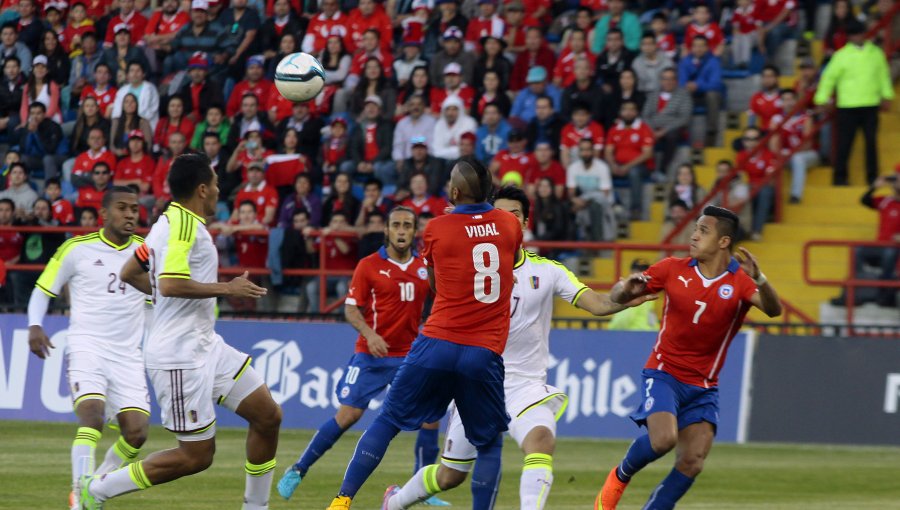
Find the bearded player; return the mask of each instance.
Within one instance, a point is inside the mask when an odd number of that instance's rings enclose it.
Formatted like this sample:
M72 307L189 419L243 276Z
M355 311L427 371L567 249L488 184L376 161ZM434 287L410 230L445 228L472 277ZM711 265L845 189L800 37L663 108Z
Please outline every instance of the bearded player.
M521 225L514 216L487 203L491 188L491 176L485 167L472 157L459 159L451 171L450 198L455 207L452 213L432 219L425 229L423 254L435 300L432 312L393 381L381 413L360 439L347 470L339 493L329 506L331 510L347 510L357 492L381 461L391 440L402 430L415 430L422 424L436 421L444 415L450 402L455 400L469 442L475 445L481 460L473 475L473 483L480 484L474 492L473 509L480 510L491 508L496 493L491 482L499 471L502 437L509 421L505 407L503 390L504 372L502 355L509 329L509 302L513 286L513 265L522 240Z
M279 494L287 500L291 497L314 463L335 444L345 431L359 421L370 402L390 384L418 333L425 302L431 292L423 259L413 250L417 225L416 215L410 208L396 207L390 212L385 230L386 245L362 260L355 269L345 306L345 318L359 333L354 354L350 360L342 382L335 388L341 406L335 416L321 426L297 462L286 470L277 486ZM416 447L416 463L432 464L437 456L438 424L431 424L419 431ZM434 506L447 506L435 498Z
M643 370L643 403L631 417L639 426L646 426L648 432L633 442L621 463L610 471L595 501L595 509L614 510L632 477L650 463L676 448L675 467L650 495L644 510L670 510L688 490L702 470L704 461L712 446L718 420L718 375L724 363L727 350L752 305L770 317L778 317L783 311L775 290L761 271L755 257L743 247L737 257L732 256L739 219L732 211L709 205L697 221L690 243L690 258L666 258L652 266L639 279L631 278L614 286L610 294L614 302L625 303L641 296L665 291L667 300L658 340Z

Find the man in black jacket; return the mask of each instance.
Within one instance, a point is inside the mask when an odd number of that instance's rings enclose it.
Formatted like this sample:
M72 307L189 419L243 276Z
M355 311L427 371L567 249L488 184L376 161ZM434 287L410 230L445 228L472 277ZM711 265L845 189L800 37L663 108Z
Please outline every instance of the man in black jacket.
M22 161L32 174L36 171L41 171L45 179L59 177L59 159L56 153L63 136L61 127L50 119L46 119L46 108L44 104L39 102L35 102L30 105L28 112L28 119L15 132L14 138L17 142Z
M3 77L0 83L0 140L6 140L9 132L13 132L20 122L19 112L25 80L21 72L21 67L18 57L8 57L3 66Z
M615 28L609 30L606 37L606 44L604 50L597 56L596 65L595 77L602 87L605 94L612 94L619 90L619 76L626 69L630 69L633 61L636 55L624 46L624 40L622 30Z
M204 120L208 108L214 105L224 105L225 101L223 96L221 84L209 78L209 64L208 55L203 52L195 52L190 58L188 64L188 73L191 79L183 83L176 94L183 99L185 115L189 116L196 124Z
M294 35L297 45L298 52L309 22L307 18L298 16L291 8L289 0L275 0L273 7L273 16L266 19L260 28L258 35L263 54L267 61L277 56L279 52L281 37L286 34Z
M588 104L593 118L597 119L601 118L603 92L600 86L594 82L592 74L594 70L589 60L585 58L579 58L574 65L574 73L575 81L570 85L564 89L561 95L561 103L560 114L561 118L570 118L572 111L574 105L581 103Z
M561 132L565 123L553 109L552 99L547 96L541 96L536 100L535 107L535 116L529 123L526 129L526 138L528 142L528 150L533 151L538 141L545 140L550 142L553 147L558 147L560 143Z
M381 118L382 101L380 97L372 95L366 98L360 122L351 129L347 153L348 159L341 164L340 171L365 180L373 176L379 179L385 186L394 185L397 180L397 173L391 154L393 143L393 129L390 123Z
M254 125L254 119L258 124L257 129L259 129L263 139L263 144L267 147L274 147L275 143L275 132L274 127L264 111L260 111L259 104L259 99L253 94L248 92L243 97L241 101L241 111L231 119L231 126L226 146L229 151L234 151L250 127Z
M294 103L292 109L293 115L282 120L278 125L276 131L276 135L279 142L283 140L283 136L287 130L292 128L298 132L299 140L298 148L299 152L305 156L308 161L317 161L322 137L321 131L324 126L324 122L318 117L313 117L310 113L310 102L300 102Z

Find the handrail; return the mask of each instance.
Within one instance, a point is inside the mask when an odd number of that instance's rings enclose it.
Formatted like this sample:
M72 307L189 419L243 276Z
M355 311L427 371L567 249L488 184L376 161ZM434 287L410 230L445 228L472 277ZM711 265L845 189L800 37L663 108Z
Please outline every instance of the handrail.
M836 240L810 240L804 244L802 257L803 277L806 284L813 286L841 286L846 288L845 300L846 318L847 326L852 333L854 327L853 323L856 287L894 288L900 290L900 280L863 280L856 278L855 272L856 268L856 247L874 247L895 248L900 247L900 243L888 241L858 241ZM843 279L826 279L813 277L810 270L812 261L811 250L817 247L842 247L850 250L848 264L848 276Z

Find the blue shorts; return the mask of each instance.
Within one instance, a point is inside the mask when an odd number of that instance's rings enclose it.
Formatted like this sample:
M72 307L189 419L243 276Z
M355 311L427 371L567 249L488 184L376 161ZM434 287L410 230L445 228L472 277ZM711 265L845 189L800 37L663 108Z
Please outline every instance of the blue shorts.
M631 414L630 418L640 426L646 426L647 417L657 412L667 412L676 416L679 430L683 429L689 425L705 421L713 425L714 431L717 427L719 412L719 396L717 387L705 388L680 382L664 371L649 369L644 369L642 373L643 379L643 401L638 410Z
M370 401L390 384L403 361L403 357L390 357L376 358L370 354L364 353L355 353L351 358L340 384L336 386L335 391L339 402L343 405L366 410Z
M416 430L424 423L435 422L445 415L449 404L454 399L466 432L466 437L473 446L480 447L490 444L507 429L510 418L507 414L504 397L504 368L502 357L486 348L456 344L451 342L419 335L397 373L384 403L383 417L402 430Z

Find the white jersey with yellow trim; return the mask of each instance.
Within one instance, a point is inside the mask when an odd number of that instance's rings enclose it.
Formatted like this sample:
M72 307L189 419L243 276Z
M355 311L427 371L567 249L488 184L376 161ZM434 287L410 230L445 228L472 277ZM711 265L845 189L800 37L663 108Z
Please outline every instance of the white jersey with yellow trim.
M211 235L206 228L205 220L176 202L172 202L165 212L153 226L146 239L154 308L152 321L144 348L146 367L154 369L186 369L204 366L215 343L220 341L214 331L216 298L190 299L162 296L158 289L159 281L166 278L190 279L202 283L217 283L218 254Z
M522 249L522 258L515 264L514 273L516 279L511 298L509 338L503 354L506 375L536 380L544 383L549 362L549 338L553 309L553 299L557 296L573 304L589 288L561 263L537 255Z
M125 262L131 258L144 240L138 236L132 236L121 246L114 244L100 231L86 235L73 237L62 244L50 260L37 281L36 287L54 299L61 293L64 285L69 284L70 322L67 334L67 348L69 352L88 352L110 360L141 359L141 343L144 331L144 309L147 296L119 279L119 273Z

